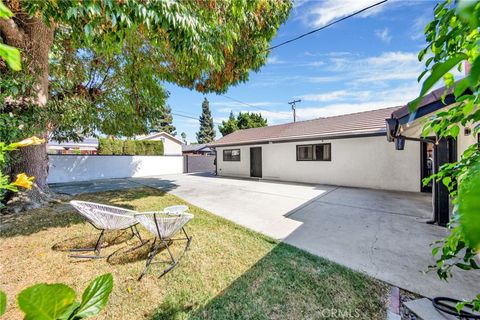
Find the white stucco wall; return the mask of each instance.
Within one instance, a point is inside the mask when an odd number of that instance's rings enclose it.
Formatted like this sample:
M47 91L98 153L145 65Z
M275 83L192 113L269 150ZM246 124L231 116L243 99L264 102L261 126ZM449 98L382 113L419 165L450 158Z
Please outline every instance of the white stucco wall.
M469 135L465 135L465 127L461 126L461 129L459 134L457 138L457 147L458 159L460 160L461 156L466 149L473 144L474 144L478 143L476 135L473 132L474 125L467 126L471 129L471 133Z
M385 136L372 137L294 142L217 148L218 175L227 176L250 177L250 148L256 146L262 147L262 164L263 178L267 179L357 187L420 192L420 147L418 142L407 141L404 151L396 151L393 143L388 143ZM296 145L317 143L331 143L332 161L296 161ZM241 161L237 162L223 161L223 149L241 149Z
M183 156L126 156L74 155L49 155L49 170L48 183L58 183L78 181L85 181L109 178L116 178L137 177L168 174L177 174L183 172Z
M147 140L162 140L164 145L164 155L182 155L182 143L173 139L172 139L166 135L157 135L150 137L144 139Z

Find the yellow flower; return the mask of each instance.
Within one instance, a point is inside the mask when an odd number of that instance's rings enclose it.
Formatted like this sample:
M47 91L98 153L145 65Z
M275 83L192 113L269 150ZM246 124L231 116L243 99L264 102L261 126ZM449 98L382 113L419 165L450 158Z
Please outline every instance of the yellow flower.
M39 145L45 143L45 139L41 139L36 137L37 136L33 136L29 138L28 138L16 143L11 144L16 147L24 147L34 145Z
M16 179L12 184L16 186L21 187L28 189L31 189L33 183L34 177L29 177L24 173L20 173L22 174L18 174Z

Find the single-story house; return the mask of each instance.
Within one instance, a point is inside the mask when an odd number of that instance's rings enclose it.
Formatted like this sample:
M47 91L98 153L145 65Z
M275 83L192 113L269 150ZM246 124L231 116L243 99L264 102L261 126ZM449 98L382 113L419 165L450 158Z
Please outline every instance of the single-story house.
M206 144L192 144L188 145L184 144L183 146L182 144L182 151L184 155L196 154L197 155L214 155L215 153L213 149L211 148Z
M68 141L66 142L59 142L55 140L50 140L47 144L47 152L50 154L96 154L98 149L98 139L89 137L90 138L84 138L84 140L79 142Z
M471 128L462 128L457 139L427 140L421 138L423 120L434 112L451 107L455 100L450 91L443 103L441 97L445 89L441 88L427 95L420 104L416 112L410 113L407 105L271 126L236 131L210 144L217 152L217 174L221 176L248 177L285 181L416 192L433 192L434 211L438 223L444 225L448 220L449 202L448 193L443 185L423 186L422 179L436 171L441 164L456 161L467 147L476 142L478 138L473 136Z
M399 152L387 141L385 120L399 107L394 107L310 120L236 131L210 144L217 150L217 174L221 176L249 177L298 182L408 191L420 191L420 156L419 147L408 146L419 142L408 142L404 151Z
M451 97L447 97L447 105L440 106L441 102L439 89L425 98L414 117L409 114L406 106L394 107L284 124L236 131L210 144L217 152L217 174L221 176L248 177L297 182L313 183L392 190L419 192L428 190L422 187L421 179L427 175L426 169L428 153L428 148L420 141L407 140L402 151L397 150L388 140L385 120L394 117L401 117L405 133L412 131L419 137L421 130L421 118L436 110L430 108L433 103L439 108L448 108ZM466 129L457 139L457 157L470 144L473 137L469 136Z
M155 132L157 133L152 133L148 135L142 136L137 136L135 140L159 140L163 142L164 146L164 155L169 156L178 155L182 155L182 148L183 142L172 135L165 132Z

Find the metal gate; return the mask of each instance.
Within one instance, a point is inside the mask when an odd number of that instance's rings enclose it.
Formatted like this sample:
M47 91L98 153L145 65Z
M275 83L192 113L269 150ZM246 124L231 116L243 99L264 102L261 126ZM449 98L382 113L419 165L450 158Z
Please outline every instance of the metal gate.
M215 161L216 155L198 155L192 154L190 155L184 155L184 173L203 172L215 172L216 167L215 166Z

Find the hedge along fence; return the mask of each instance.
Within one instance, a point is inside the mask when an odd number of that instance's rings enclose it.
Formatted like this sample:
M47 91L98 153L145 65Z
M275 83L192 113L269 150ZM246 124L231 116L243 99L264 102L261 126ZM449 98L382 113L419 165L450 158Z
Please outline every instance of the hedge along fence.
M99 138L99 145L98 154L103 155L154 155L158 156L164 154L164 149L163 142L158 140L114 140L106 138Z

